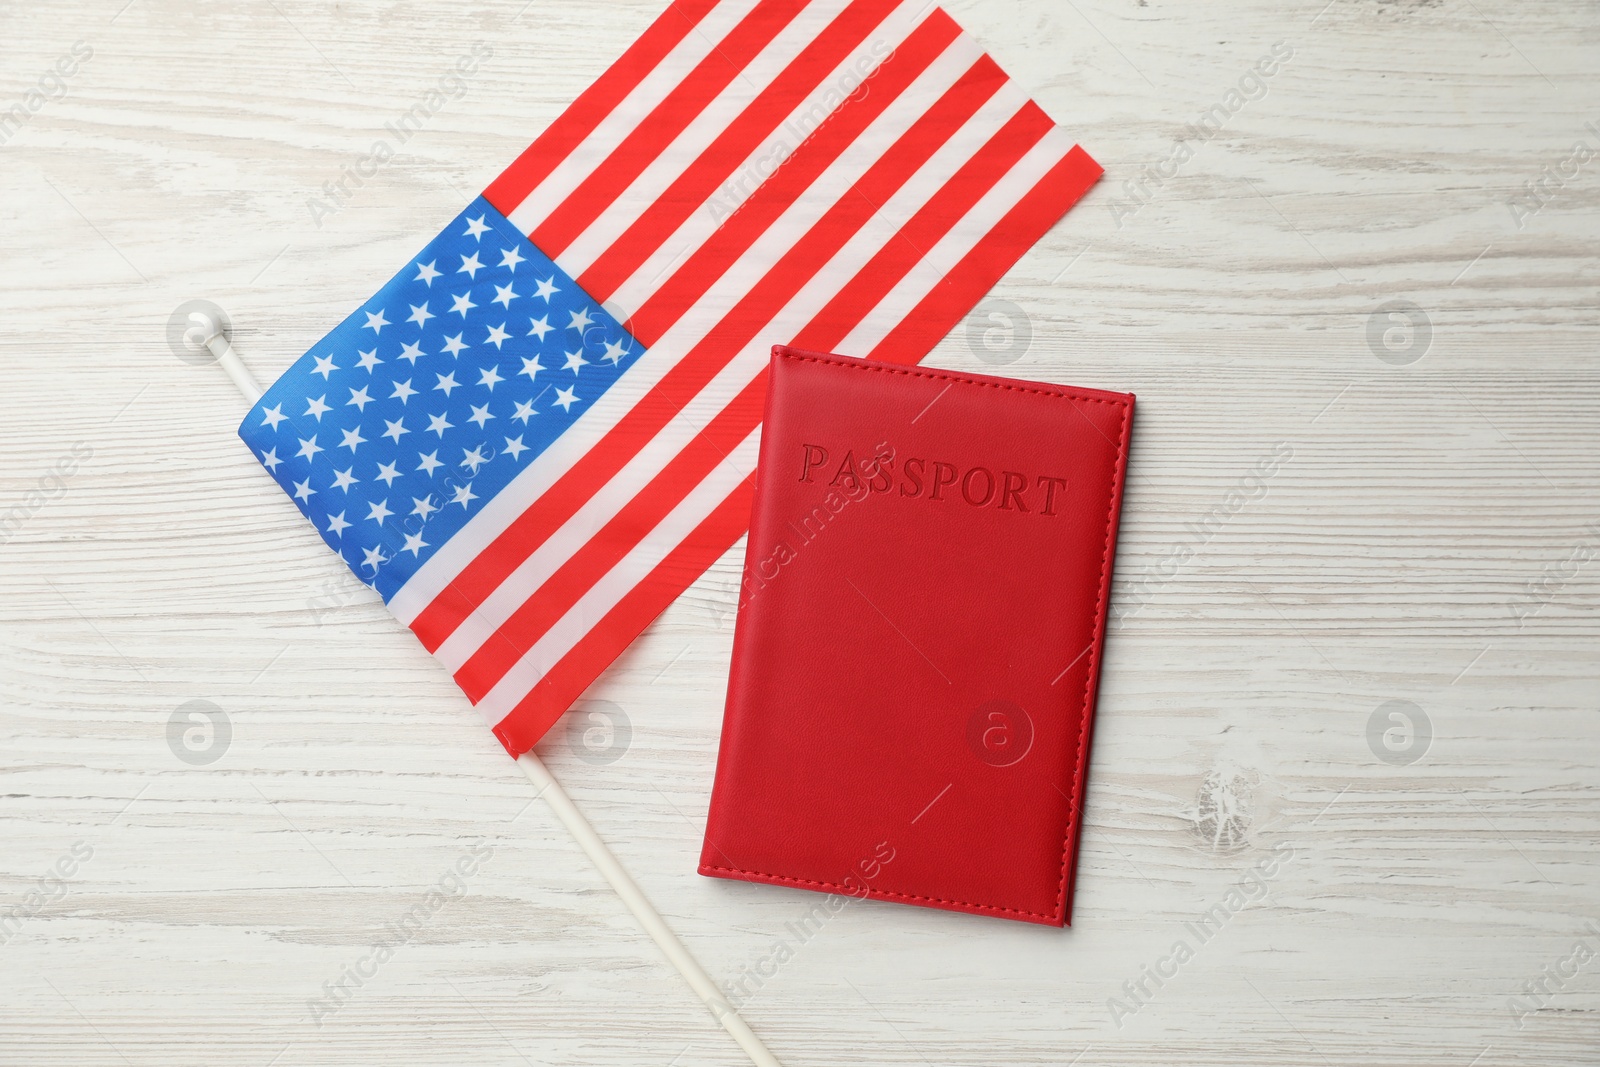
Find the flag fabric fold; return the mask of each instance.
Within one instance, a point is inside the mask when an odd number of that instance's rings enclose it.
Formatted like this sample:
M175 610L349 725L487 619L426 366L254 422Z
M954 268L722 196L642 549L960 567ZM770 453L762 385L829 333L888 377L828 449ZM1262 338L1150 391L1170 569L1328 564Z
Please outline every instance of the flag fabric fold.
M447 667L513 756L528 750L640 632L745 532L769 351L774 344L916 363L1097 179L1101 170L942 10L923 2L676 2L524 154L368 301L287 371L247 416L240 435L332 547Z

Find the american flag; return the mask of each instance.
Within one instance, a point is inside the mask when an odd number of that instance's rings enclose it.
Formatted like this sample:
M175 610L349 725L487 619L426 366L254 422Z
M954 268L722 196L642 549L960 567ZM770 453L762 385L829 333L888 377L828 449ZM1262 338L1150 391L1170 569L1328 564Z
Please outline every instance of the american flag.
M944 12L925 1L678 0L475 201L374 296L294 365L247 416L240 434L330 544L448 668L512 755L527 751L629 643L746 531L769 351L775 343L915 364L1102 173Z

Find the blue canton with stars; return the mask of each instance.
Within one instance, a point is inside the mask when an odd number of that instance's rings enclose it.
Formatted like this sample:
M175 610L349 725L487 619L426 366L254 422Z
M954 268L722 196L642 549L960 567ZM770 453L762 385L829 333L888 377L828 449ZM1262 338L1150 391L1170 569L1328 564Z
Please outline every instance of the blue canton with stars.
M617 381L644 352L638 341L480 196L367 303L319 342L270 388L240 426L240 436L354 573L387 601L439 548Z

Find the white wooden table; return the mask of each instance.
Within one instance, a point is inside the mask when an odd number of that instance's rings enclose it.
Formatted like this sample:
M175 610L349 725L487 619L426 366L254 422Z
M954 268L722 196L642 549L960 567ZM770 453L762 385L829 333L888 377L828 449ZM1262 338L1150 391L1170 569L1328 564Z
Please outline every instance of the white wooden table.
M1031 342L1017 361L996 369L955 330L930 363L1137 392L1140 402L1088 801L1074 929L1062 931L875 903L852 904L748 998L745 1013L787 1065L1600 1064L1600 960L1573 955L1580 939L1600 954L1600 329L1600 161L1572 159L1574 141L1600 145L1600 8L1550 0L1186 4L1163 0L957 0L949 9L1107 167L1107 177L993 293L1025 310ZM0 147L4 385L0 390L0 514L22 509L0 556L0 1064L738 1064L744 1062L548 815L442 670L330 556L234 437L239 401L220 374L173 358L164 324L180 301L208 297L232 313L236 343L264 379L288 365L489 180L652 19L661 0L327 5L298 0L63 0L0 10L0 110L18 101L75 48L92 52ZM665 614L591 693L628 715L632 743L614 764L586 762L559 730L541 750L716 979L760 969L815 899L798 891L706 880L694 872L713 768L741 547ZM494 56L337 214L314 220L307 204L475 42ZM489 853L453 897L377 968L359 962L474 844ZM1293 56L1176 166L1174 141L1280 41ZM1293 856L1204 944L1188 928L1273 850ZM227 729L169 743L169 720L191 700L220 708ZM336 1013L311 1003L357 964L368 970ZM1512 198L1544 176L1543 208Z

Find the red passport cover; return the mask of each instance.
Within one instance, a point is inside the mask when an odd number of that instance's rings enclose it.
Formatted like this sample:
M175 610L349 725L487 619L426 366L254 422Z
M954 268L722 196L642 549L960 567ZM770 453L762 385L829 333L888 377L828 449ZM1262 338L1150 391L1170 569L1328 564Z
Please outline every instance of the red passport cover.
M702 874L1063 926L1068 923L1094 709L1134 396L805 352L774 348L720 751L700 867Z

